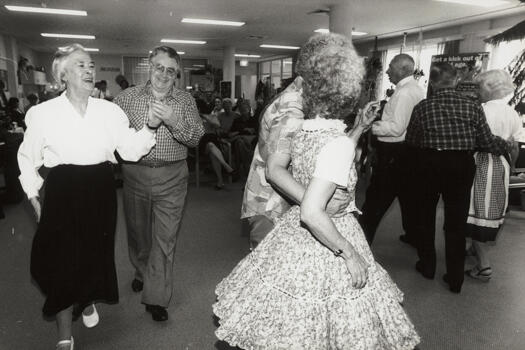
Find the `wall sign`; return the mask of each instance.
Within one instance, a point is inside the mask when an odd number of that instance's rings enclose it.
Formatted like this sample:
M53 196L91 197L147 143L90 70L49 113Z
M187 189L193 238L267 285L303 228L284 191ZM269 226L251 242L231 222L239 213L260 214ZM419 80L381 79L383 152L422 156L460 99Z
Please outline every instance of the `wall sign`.
M458 75L458 84L456 89L472 98L477 99L479 87L473 81L476 76L487 68L489 55L489 52L477 52L475 53L467 53L448 55L436 55L432 56L430 70L431 71L434 64L440 62L445 62L450 64L457 69ZM431 96L431 83L429 85L427 96Z

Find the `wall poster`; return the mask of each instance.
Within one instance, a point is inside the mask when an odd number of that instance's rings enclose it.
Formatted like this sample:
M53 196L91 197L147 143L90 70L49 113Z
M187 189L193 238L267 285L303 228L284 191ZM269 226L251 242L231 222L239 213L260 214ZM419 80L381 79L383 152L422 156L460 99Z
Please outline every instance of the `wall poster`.
M457 69L459 78L457 87L456 89L474 99L478 99L478 86L473 81L476 76L487 68L489 55L489 52L477 52L475 53L467 53L448 55L436 55L432 56L430 70L431 71L434 64L440 62L445 62L450 64ZM430 83L427 92L427 97L432 94Z

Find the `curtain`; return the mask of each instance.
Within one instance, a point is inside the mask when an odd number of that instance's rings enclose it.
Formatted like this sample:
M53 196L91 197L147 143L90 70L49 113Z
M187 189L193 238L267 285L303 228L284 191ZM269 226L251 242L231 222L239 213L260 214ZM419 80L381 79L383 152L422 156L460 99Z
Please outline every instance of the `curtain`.
M378 75L376 83L376 89L375 93L376 99L381 98L383 98L383 75L386 75L386 72L389 62L386 61L387 55L387 50L382 50L376 52L377 57L380 59L382 67L382 72ZM386 86L385 89L386 91Z

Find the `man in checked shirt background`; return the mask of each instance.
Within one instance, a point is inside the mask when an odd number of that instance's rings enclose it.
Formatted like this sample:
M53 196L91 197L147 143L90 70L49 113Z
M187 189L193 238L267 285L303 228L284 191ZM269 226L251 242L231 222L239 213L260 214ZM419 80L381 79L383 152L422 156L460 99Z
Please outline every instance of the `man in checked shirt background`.
M137 163L123 165L123 196L128 236L129 256L136 271L132 286L133 291L138 292L142 291L142 302L155 321L166 321L168 317L167 308L172 295L172 281L175 246L187 190L188 170L186 160L188 147L195 147L204 133L204 129L194 100L190 94L174 87L174 83L180 73L180 57L172 47L161 46L152 50L149 57L150 75L148 82L138 86L126 89L115 98L114 102L122 108L129 118L131 126L138 130L142 128L148 119L148 115L152 114L163 122L156 132L156 146Z
M464 275L466 221L468 215L470 192L475 172L473 152L479 150L500 155L510 150L510 145L504 140L492 134L488 125L481 105L456 91L457 74L455 69L447 63L440 63L435 65L430 74L430 83L433 89L433 95L422 101L414 107L406 136L407 145L414 147L415 158L413 162L416 169L418 191L415 200L419 207L417 238L417 244L419 260L416 264L416 270L426 278L433 279L436 267L435 230L436 206L441 194L444 204L444 220L446 263L447 273L442 277L453 293L460 293Z

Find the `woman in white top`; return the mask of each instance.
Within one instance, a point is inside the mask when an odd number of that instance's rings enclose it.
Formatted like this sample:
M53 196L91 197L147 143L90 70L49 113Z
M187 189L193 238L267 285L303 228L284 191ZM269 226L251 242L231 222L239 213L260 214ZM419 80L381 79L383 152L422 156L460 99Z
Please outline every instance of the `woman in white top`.
M488 283L492 275L492 270L483 242L494 242L496 238L504 219L508 202L508 192L511 163L505 157L479 151L475 155L476 165L476 172L471 192L471 198L469 214L467 221L467 236L472 237L472 246L467 251L467 255L472 255L476 258L477 264L465 272L468 276ZM488 124L493 134L507 140L517 140L520 136L522 126L518 115L514 109L509 106L505 97L514 91L512 80L508 73L502 70L489 70L477 76L476 81L479 85L481 99ZM515 147L517 151L517 143L515 142Z
M117 106L107 101L90 97L95 82L95 70L93 60L80 44L72 44L56 52L52 67L55 79L66 89L60 96L31 108L26 116L27 130L18 153L21 184L35 211L38 224L31 251L31 275L46 296L43 312L46 317L56 317L58 329L58 340L57 349L73 349L73 339L71 329L74 308L79 313L84 310L82 314L84 323L88 328L98 324L98 315L94 306L95 302L102 301L113 303L118 301L118 291L114 260L114 240L116 221L116 195L111 163L116 163L113 151L118 151L121 157L127 160L136 161L149 152L155 144L155 129L161 121L151 116L148 122L149 126L139 131L130 128L126 114ZM39 200L39 191L44 181L37 171L42 165L51 169L46 179L45 196L42 207Z
M365 107L365 113L360 114L349 136L345 132L346 126L342 119L351 112L359 96L364 70L362 58L358 56L350 40L342 35L331 33L312 37L300 50L296 70L303 79L303 108L305 119L301 129L293 137L291 149L291 171L294 179L306 189L299 206L293 206L276 221L276 225L252 252L244 258L216 288L217 302L212 306L221 326L215 331L218 338L242 349L356 350L361 349L390 350L412 350L419 342L419 338L409 318L400 305L402 293L381 266L375 261L364 234L355 216L355 190L357 175L353 161L357 140L362 132L369 128L376 116L371 105ZM334 201L348 205L343 213L330 216L326 209Z

